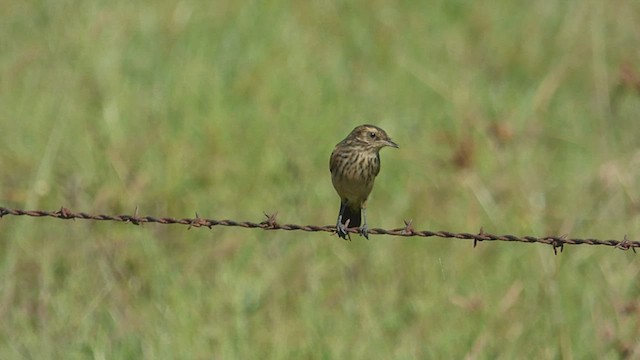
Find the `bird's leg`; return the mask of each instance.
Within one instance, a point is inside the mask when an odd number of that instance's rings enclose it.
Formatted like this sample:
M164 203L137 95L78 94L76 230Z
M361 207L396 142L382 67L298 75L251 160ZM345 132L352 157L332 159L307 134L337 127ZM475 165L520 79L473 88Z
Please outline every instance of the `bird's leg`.
M342 220L343 214L347 204L345 201L341 201L341 205L339 215L337 221L336 228L336 232L339 237L345 240L351 240L349 234L346 230L346 226L342 222Z
M368 240L369 240L368 235L368 228L366 216L366 207L363 207L362 210L363 224L360 229L360 234L366 238Z

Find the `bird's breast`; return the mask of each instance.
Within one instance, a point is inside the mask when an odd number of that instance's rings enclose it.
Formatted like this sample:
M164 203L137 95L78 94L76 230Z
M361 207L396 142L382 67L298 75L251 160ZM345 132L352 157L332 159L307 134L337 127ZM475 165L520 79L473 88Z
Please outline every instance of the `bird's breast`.
M343 158L338 161L339 164L332 169L332 177L340 178L346 181L355 182L372 182L380 171L380 162L377 154L367 154L359 153L347 158Z
M365 153L358 153L348 157L336 157L336 163L331 167L332 178L332 182L336 190L342 198L360 206L361 203L367 199L373 187L375 178L379 172L380 166L380 162L377 154L369 155Z

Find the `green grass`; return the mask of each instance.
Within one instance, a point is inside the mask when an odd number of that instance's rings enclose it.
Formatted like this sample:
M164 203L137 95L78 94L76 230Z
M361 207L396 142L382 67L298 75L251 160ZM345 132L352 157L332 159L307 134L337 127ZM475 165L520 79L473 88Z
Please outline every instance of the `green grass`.
M371 227L400 227L403 219L413 219L416 229L544 235L616 239L640 237L640 96L632 88L619 87L619 68L628 63L640 73L640 5L634 1L502 2L489 5L449 1L421 2L157 2L9 1L0 6L0 206L32 209L68 209L100 213L133 213L138 206L141 215L222 218L261 221L263 212L278 212L279 222L325 225L334 223L339 204L329 179L328 158L332 149L356 124L380 124L402 148L382 151L382 169L368 207ZM234 228L192 229L181 227L6 217L0 223L0 358L193 359L222 358L404 359L421 358L634 358L640 356L640 260L632 253L606 247L568 246L556 257L550 246L496 242L473 248L469 241L374 236L346 243L325 233L272 232Z

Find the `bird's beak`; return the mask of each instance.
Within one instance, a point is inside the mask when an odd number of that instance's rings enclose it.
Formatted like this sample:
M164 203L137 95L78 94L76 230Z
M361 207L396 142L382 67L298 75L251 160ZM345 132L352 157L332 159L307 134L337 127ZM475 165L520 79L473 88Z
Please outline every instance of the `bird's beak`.
M385 140L385 146L387 146L395 148L399 148L399 144L398 146L396 143L391 140Z

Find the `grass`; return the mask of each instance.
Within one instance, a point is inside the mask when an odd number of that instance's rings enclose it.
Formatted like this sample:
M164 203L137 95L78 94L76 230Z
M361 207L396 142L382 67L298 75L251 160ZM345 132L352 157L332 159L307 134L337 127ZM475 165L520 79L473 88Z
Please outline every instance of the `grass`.
M397 227L410 217L418 229L543 235L637 239L640 232L640 148L638 144L640 99L634 88L620 83L619 70L627 64L640 73L640 8L635 2L502 2L490 5L455 2L198 2L5 2L0 37L0 206L50 210L63 206L83 212L132 213L137 205L143 215L261 220L262 212L278 212L279 222L325 225L334 223L339 203L329 181L328 158L333 146L359 123L375 123L386 129L402 148L381 153L383 168L370 201L368 216L371 227ZM619 358L640 356L640 264L635 254L601 247L569 246L557 257L549 246L483 242L474 250L468 242L442 239L356 238L350 244L324 234L215 228L186 231L183 227L145 226L8 217L0 220L0 358L352 358Z

